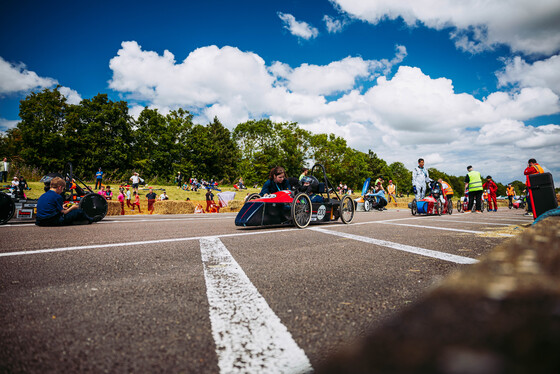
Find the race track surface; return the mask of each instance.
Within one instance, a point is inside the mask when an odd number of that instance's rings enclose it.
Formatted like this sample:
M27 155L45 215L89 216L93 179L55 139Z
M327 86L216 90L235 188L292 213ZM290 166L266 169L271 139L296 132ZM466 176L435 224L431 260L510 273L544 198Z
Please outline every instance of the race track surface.
M258 372L307 372L324 362L328 355L362 337L370 330L421 298L423 294L449 274L472 264L494 247L522 230L533 219L523 216L523 211L502 209L498 212L436 216L412 216L409 210L390 210L382 212L358 212L352 224L346 225L339 222L300 229L289 227L242 229L234 226L234 214L110 217L94 225L48 228L22 223L0 226L0 372L55 373L72 372L205 373Z

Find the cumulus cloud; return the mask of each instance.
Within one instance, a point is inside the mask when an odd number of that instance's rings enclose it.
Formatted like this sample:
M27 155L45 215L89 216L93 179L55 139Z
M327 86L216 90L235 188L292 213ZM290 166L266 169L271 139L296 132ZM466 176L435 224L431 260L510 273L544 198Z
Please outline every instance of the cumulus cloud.
M55 79L39 77L35 72L27 70L27 69L24 63L13 64L0 57L0 95L26 91L37 88L50 87L58 83Z
M348 22L346 18L342 19L337 19L328 15L324 15L323 20L325 22L325 26L328 32L331 33L337 33L341 32Z
M411 169L419 156L429 159L432 167L461 176L466 163L477 164L481 172L505 177L519 166L519 157L526 159L538 156L546 166L560 174L560 165L554 166L560 149L559 124L536 127L528 126L522 121L541 116L560 112L559 96L548 87L520 87L511 92L497 90L481 100L469 94L455 92L453 81L447 78L432 78L417 67L400 65L392 78L386 74L406 56L406 48L397 46L395 56L381 60L368 60L350 56L323 66L306 64L293 67L278 61L269 65L258 55L231 47L207 46L193 51L181 62L168 50L161 55L152 51L145 51L135 42L123 42L122 47L110 62L113 74L109 87L126 95L138 112L144 105L164 111L181 107L192 111L197 122L212 121L214 116L230 128L249 119L268 117L278 122L297 121L301 127L316 133L333 133L345 138L350 146L365 151L371 149L390 162L401 161Z
M277 12L278 16L283 22L285 28L293 35L303 39L308 40L317 37L319 33L318 29L315 28L303 21L297 21L293 15L280 12Z
M448 0L378 0L374 1L352 0L331 0L340 10L355 18L375 24L385 19L396 19L400 17L410 26L415 26L420 23L428 27L436 29L452 28L450 35L459 48L475 53L492 48L497 45L504 44L510 46L512 50L526 53L552 55L560 50L560 3L556 0L501 0L489 1L467 0L460 1Z
M504 68L496 74L501 87L512 85L522 87L544 87L548 88L558 95L560 95L560 55L555 55L547 59L539 61L537 61L532 64L526 62L525 60L518 56L507 60Z
M16 127L19 122L18 120L8 120L4 118L0 118L0 132L4 132L8 130Z

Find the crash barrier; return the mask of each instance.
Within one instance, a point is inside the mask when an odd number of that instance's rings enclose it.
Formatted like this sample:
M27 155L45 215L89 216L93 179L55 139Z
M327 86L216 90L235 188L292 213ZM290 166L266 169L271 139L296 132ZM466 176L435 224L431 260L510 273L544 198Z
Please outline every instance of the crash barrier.
M560 217L549 217L495 248L478 263L464 268L451 275L419 301L382 325L360 342L331 357L322 367L318 368L317 373L560 373L560 360L557 355L560 348Z
M194 213L195 208L199 203L206 210L206 201L197 201L191 200L187 201L173 200L165 200L163 201L158 201L154 202L154 214L190 214ZM237 212L244 203L241 201L233 200L229 202L227 207L220 207L219 212ZM121 215L121 204L117 201L108 201L109 206L107 215ZM143 215L148 213L148 205L147 200L140 201L140 209ZM125 215L138 214L138 210L132 211L129 207L128 208L125 201Z

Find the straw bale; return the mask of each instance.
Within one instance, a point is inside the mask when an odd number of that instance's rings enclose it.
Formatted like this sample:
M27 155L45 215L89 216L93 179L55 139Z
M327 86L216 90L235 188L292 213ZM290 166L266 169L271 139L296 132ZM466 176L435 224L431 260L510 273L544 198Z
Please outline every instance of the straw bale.
M108 205L108 210L107 215L120 215L121 211L121 206L119 202L117 201L107 201Z

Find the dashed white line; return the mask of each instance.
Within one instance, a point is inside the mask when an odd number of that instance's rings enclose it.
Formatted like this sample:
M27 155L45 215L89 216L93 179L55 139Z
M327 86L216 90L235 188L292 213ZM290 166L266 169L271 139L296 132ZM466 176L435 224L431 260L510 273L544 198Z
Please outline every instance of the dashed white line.
M312 372L312 367L305 353L296 343L287 329L249 279L218 237L200 238L200 246L207 289L207 295L210 308L210 318L220 373L248 373L255 372L278 373L305 373Z

